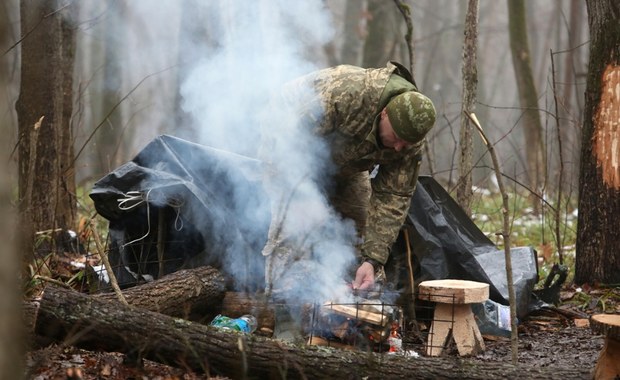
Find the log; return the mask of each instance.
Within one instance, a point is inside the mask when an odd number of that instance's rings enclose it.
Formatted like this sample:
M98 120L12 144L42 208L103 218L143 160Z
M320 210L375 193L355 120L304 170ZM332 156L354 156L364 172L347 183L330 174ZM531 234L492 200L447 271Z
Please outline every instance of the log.
M226 293L226 279L217 269L207 266L191 269L184 269L167 275L155 281L145 283L123 290L123 294L129 305L142 309L153 311L175 317L196 321L211 315L221 309L223 299ZM115 293L100 293L93 296L102 300L117 301Z
M245 314L252 314L257 318L258 328L263 335L270 336L273 332L275 321L273 304L267 301L259 294L250 294L237 292L225 291L227 280L216 268L206 266L192 269L181 270L167 275L157 280L122 290L129 305L143 309L189 320L207 323L218 313L235 318ZM114 302L118 297L113 293L94 294L94 297Z
M568 369L564 368L515 366L505 363L479 363L460 358L410 358L402 356L339 350L334 348L315 346L299 346L263 337L226 331L153 312L90 296L68 289L49 285L36 303L38 314L35 324L36 332L68 345L89 349L97 349L139 355L144 358L194 371L237 378L306 378L310 379L335 378L358 379L362 378L409 379L414 373L416 378L427 379L443 378L450 379L485 379L492 378L547 379L588 378L590 374L585 368Z
M217 269L207 266L191 269L181 270L167 275L157 280L122 290L129 305L143 309L195 321L202 319L221 309L222 304L226 291L226 279ZM93 296L102 300L117 301L116 293L101 293Z
M594 332L605 336L605 342L598 359L595 369L595 379L615 379L620 378L620 315L614 314L596 314L591 317L590 324Z

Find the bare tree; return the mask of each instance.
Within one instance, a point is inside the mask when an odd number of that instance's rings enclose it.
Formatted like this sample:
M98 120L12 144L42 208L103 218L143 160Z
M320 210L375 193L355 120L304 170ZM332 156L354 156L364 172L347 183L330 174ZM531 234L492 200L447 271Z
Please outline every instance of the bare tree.
M401 15L394 3L380 0L368 0L368 10L370 17L368 25L368 35L366 39L363 51L362 67L382 67L390 60L396 60L401 61L402 49L403 41L401 37L400 28L403 24Z
M18 282L16 276L18 269L16 252L14 244L16 240L14 237L18 232L15 227L13 209L10 203L11 191L9 169L6 164L7 160L6 152L10 152L7 141L3 140L0 152L0 216L0 240L4 243L0 245L0 285L0 325L0 379L18 379L22 377L21 373L23 362L23 355L24 349L19 329L21 317L21 306ZM9 132L5 124L0 124L0 131L4 136Z
M363 39L362 31L360 26L360 22L364 13L364 1L356 0L346 0L346 5L344 17L344 39L341 51L341 63L347 64L358 65L360 64L361 50Z
M478 78L477 77L477 53L478 19L479 5L478 0L469 0L465 21L462 70L462 80L463 84L462 101L462 115L475 112L476 95ZM459 179L457 187L457 202L468 214L472 214L470 208L472 196L472 171L473 167L472 158L473 145L472 128L470 118L462 116L461 123L459 145L460 156L459 173Z
M620 96L617 91L620 86L620 4L613 0L587 0L587 5L590 30L590 60L586 91L582 143L579 195L579 210L577 234L575 282L580 284L598 282L620 284L620 252L617 247L620 243L620 217L620 183L619 146L620 134L618 123L620 119Z
M20 226L24 235L20 250L26 257L25 264L29 263L33 253L35 232L73 227L76 216L73 140L71 129L73 70L75 42L71 20L76 4L59 1L24 1L20 2L22 42L21 47L21 70L20 93L16 105L18 120L19 144L19 206L21 221Z
M576 81L578 75L577 70L578 51L576 48L581 42L579 39L583 28L582 3L580 0L570 0L570 16L567 27L568 29L568 44L565 56L563 71L564 77L563 81L564 85L562 93L562 106L560 109L560 115L562 123L565 127L561 129L562 133L561 138L564 143L565 151L563 155L570 162L574 164L570 166L570 178L578 179L578 169L580 138L579 122L582 112L578 102L573 102L573 98L582 95L578 93ZM576 181L570 181L571 184L576 184Z
M0 248L0 308L0 369L0 379L18 379L22 377L23 355L24 349L19 329L21 317L21 306L18 282L16 276L18 269L14 236L18 233L14 222L15 218L13 206L11 206L12 180L15 174L11 167L8 156L12 149L12 140L6 137L12 135L11 131L12 125L8 123L0 123L0 133L3 137L0 141L0 216L0 239L1 243ZM12 33L7 2L1 2L0 7L0 47L3 53L12 42ZM0 60L0 88L7 88L10 69L7 60ZM4 100L4 96L0 94L0 99Z
M124 19L126 13L123 2L108 1L106 15L103 19L104 36L103 41L103 55L104 60L103 71L103 87L100 93L102 115L105 119L104 123L95 135L95 150L97 157L95 171L96 175L101 176L123 163L124 153L128 144L123 142L130 138L124 127L121 107L115 107L122 97L121 93L123 73L122 60L122 50L123 42L126 38L128 21Z
M537 192L541 190L545 175L545 157L543 143L543 130L538 109L538 96L534 82L525 16L525 2L521 0L507 0L508 6L510 46L519 95L520 104L523 109L523 115L522 122L525 140L526 159L530 188ZM539 210L538 202L534 202L535 211Z

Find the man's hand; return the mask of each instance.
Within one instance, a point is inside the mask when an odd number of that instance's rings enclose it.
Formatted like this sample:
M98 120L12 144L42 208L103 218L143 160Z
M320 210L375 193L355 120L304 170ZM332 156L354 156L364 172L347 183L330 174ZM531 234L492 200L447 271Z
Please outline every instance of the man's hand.
M364 290L369 288L374 285L375 279L374 275L375 271L373 265L368 262L363 262L357 270L355 279L352 284L353 290Z

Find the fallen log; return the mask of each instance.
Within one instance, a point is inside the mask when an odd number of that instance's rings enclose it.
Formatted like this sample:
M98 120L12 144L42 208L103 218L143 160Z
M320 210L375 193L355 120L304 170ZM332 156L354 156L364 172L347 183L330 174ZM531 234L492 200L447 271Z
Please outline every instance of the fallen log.
M402 379L414 377L424 379L449 378L455 379L526 378L564 379L589 378L589 372L582 368L569 369L563 368L516 366L506 363L478 363L459 358L410 358L402 356L339 350L333 348L317 346L298 346L263 337L226 331L153 312L90 296L67 289L49 285L36 303L38 313L35 325L36 333L65 344L88 349L94 349L124 353L199 372L238 378L244 377L261 378L362 378Z
M203 319L221 309L222 303L226 293L226 279L217 269L206 266L192 269L181 270L167 275L157 280L126 289L122 291L129 305L151 311L195 321ZM117 300L115 293L100 293L93 296L104 300Z
M129 305L143 309L185 319L207 323L216 314L220 313L227 316L235 318L245 314L253 314L257 319L259 330L273 332L275 320L273 305L264 299L260 295L226 291L226 279L217 269L207 266L193 269L181 270L167 275L157 280L122 290ZM116 295L112 293L101 293L93 296L107 300L117 300Z

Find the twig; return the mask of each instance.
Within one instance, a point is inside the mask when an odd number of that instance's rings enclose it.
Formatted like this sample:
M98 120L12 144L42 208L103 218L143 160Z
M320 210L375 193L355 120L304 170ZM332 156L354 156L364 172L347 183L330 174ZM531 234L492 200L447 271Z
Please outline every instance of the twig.
M91 231L93 235L94 240L107 272L110 280L111 285L120 302L128 306L128 303L121 290L118 284L117 280L115 276L108 258L107 253L102 245L98 234L95 227L91 223Z
M464 111L465 114L473 123L477 129L492 158L496 177L502 198L503 206L502 210L503 218L503 230L501 234L503 238L505 258L505 262L510 309L511 321L511 340L512 362L516 366L518 359L518 343L516 305L516 297L513 282L512 268L510 248L510 230L508 193L505 190L503 182L498 159L493 146L486 136L475 114Z
M410 246L410 241L408 232L406 228L402 230L404 235L406 245L407 255L407 260L409 272L409 277L411 292L412 298L415 294L414 275L412 261L412 254Z
M171 69L177 65L172 66L150 74L141 79L130 91L113 106L103 119L94 129L88 137L80 149L75 155L73 159L72 165L69 166L69 168L73 168L75 163L90 141L94 136L99 129L103 126L114 111L135 91L141 86L141 84L151 77L155 76Z
M63 282L46 276L40 275L34 275L34 277L32 278L36 279L55 284L56 285L58 285L68 289L72 289L71 286Z

